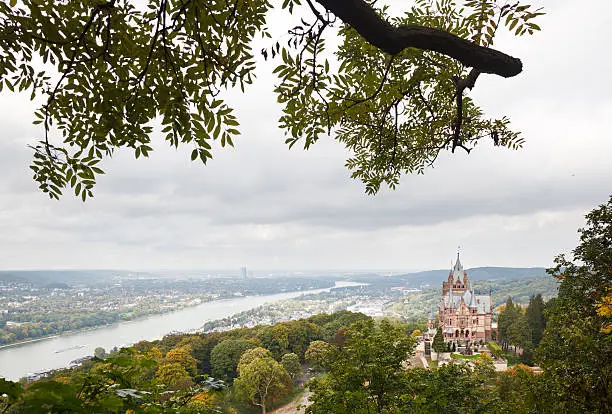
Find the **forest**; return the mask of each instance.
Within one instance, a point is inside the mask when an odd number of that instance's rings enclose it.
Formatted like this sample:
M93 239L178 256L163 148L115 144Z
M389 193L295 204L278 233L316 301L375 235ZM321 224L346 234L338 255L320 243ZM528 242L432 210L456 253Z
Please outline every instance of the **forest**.
M267 410L307 388L310 393L307 413L484 413L488 412L529 413L535 412L606 413L612 411L612 289L609 270L612 264L612 200L611 196L609 201L588 213L586 226L579 231L580 241L571 258L557 256L556 267L548 270L559 283L559 295L545 303L540 295L534 295L525 310L509 299L499 317L499 344L489 344L489 352L470 359L456 358L449 364L424 368L412 364L418 334L415 327L384 319L377 321L362 314L345 311L265 326L204 334L169 335L158 341L142 342L109 354L100 348L93 359L74 369L57 371L50 377L29 383L0 380L1 409L6 413L55 412L114 412L118 413L193 412L244 413ZM493 360L511 348L525 362L537 364L543 372L536 372L526 364L509 359L510 368L502 373L494 369ZM435 336L433 347L438 351L441 345Z

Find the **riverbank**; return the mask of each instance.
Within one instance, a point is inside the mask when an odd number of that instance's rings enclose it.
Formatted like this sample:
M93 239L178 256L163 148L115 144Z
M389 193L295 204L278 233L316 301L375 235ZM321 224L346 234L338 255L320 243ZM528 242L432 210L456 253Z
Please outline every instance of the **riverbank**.
M171 332L187 332L201 328L205 322L225 318L267 303L298 297L302 295L329 291L334 288L350 285L353 283L339 282L333 287L268 295L239 297L231 299L216 300L204 303L177 311L111 325L107 325L84 331L70 333L5 348L0 350L0 377L15 381L31 373L48 371L68 366L70 362L88 355L92 355L98 346L107 350L128 346L143 340L150 341L160 339ZM64 352L56 353L57 350L68 350Z
M7 348L15 347L26 344L31 343L42 341L54 338L59 336L62 334L52 334L54 335L45 336L38 338L22 341L12 343L8 344L0 345L0 350Z
M18 341L0 345L0 350L7 348L16 347L35 342L43 341L55 338L61 336L71 335L123 324L132 322L136 322L153 317L174 313L197 307L203 304L219 302L236 299L236 296L229 295L225 296L203 301L196 303L179 307L172 309L164 309L157 312L152 312L148 314L139 315L126 319L109 323L105 323L77 329L68 330L34 338ZM304 293L307 291L296 290L291 291L272 293L271 295L287 293ZM248 295L246 296L240 296L240 298L253 298L270 295ZM333 286L328 289L332 289L337 286Z

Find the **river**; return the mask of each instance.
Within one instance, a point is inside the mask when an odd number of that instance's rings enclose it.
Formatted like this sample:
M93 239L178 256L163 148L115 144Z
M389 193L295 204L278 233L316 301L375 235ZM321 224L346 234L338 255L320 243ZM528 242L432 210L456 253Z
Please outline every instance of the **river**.
M205 322L223 318L272 302L298 297L305 294L327 292L334 288L290 292L268 295L243 297L213 301L169 313L101 327L90 330L64 334L0 349L0 377L15 381L27 374L67 367L71 361L93 354L96 347L103 347L108 351L114 347L128 346L142 340L156 340L173 331L188 331L200 328ZM350 282L336 282L335 287L357 286L361 284Z

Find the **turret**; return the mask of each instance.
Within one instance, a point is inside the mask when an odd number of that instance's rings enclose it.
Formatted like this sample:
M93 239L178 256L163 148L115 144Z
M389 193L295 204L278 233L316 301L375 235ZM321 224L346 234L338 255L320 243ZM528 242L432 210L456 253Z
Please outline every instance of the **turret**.
M476 299L475 296L474 292L471 288L471 286L470 285L471 297L471 298L469 306L470 309L476 309L477 307Z

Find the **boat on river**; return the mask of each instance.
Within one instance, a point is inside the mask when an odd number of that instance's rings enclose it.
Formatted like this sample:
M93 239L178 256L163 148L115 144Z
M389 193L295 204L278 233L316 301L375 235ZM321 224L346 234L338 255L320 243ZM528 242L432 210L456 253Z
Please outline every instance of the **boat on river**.
M83 348L86 346L84 345L76 345L71 347L60 349L53 352L55 353L60 353L77 349Z

